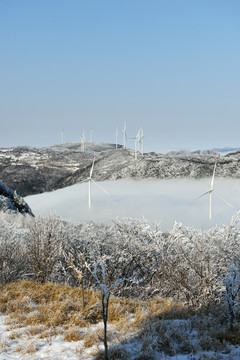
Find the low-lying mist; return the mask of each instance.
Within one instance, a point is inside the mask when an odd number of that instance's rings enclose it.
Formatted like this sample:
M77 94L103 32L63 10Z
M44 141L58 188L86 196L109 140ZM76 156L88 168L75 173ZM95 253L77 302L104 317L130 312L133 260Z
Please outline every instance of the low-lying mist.
M109 197L103 192L93 183L91 184L92 200L91 209L88 208L88 183L77 184L66 188L37 195L29 196L25 198L35 215L47 216L51 212L64 219L75 222L84 221L92 221L100 223L111 223L112 219L126 217L140 218L144 217L149 220L158 222L163 230L171 229L175 221L180 222L187 226L193 226L205 229L221 224L228 223L231 218L239 208L240 200L239 184L240 180L234 179L225 179L215 178L215 189L218 195L219 195L233 206L233 209L213 193L212 198L212 221L209 220L209 195L197 199L197 197L209 189L211 179L195 180L184 179L178 180L161 180L127 181L120 180L116 181L98 182L109 194Z

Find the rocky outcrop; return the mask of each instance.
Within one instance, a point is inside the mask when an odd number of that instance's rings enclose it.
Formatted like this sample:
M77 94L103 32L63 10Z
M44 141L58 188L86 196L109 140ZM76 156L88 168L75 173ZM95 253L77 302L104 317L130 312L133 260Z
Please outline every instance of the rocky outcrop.
M24 214L28 214L32 216L34 216L30 208L23 198L16 193L16 191L14 191L7 186L1 181L0 182L0 211L5 211L3 212L11 211L18 212Z

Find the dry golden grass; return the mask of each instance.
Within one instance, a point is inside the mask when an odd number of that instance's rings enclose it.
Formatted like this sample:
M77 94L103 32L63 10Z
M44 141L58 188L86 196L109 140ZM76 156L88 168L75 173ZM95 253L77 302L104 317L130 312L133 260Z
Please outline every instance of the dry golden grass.
M4 351L5 350L9 347L9 344L6 339L0 339L0 350Z
M80 331L78 327L73 327L75 328L69 328L69 329L65 331L64 336L64 341L70 341L68 342L75 341L80 341L84 339L84 335L82 331Z
M130 354L127 351L127 350L122 347L118 346L113 347L109 348L109 358L112 360L127 360L130 358ZM104 351L98 351L98 353L94 354L96 360L104 360ZM148 356L148 360L150 360L149 358Z
M93 346L93 345L97 345L103 342L104 337L103 328L96 328L98 329L93 329L89 332L88 332L84 338L84 347L89 348ZM107 341L110 341L113 336L111 330L108 330Z
M6 325L10 325L15 328L21 327L21 324L25 324L26 316L27 318L27 313L17 312L19 311L15 311L13 312L8 312L5 314L9 316L8 317L5 322Z
M9 336L9 339L14 340L19 338L22 337L22 333L21 333L18 331L13 331L9 334L8 338Z
M60 331L58 330L60 329L54 328L46 328L44 329L43 329L39 335L40 340L41 339L43 339L47 338L49 343L50 341L51 343L51 339L55 336L58 335Z
M142 344L141 354L135 359L142 360L149 357L155 350L171 355L175 354L176 349L183 353L191 353L196 351L198 346L204 351L226 351L226 344L240 345L240 325L235 327L233 332L229 332L226 321L226 315L219 306L209 312L205 310L200 313L193 312L168 299L157 298L147 301L120 299L111 295L109 306L108 335L110 343L111 359L128 359L127 351L121 345L121 341L126 339L126 334L138 337ZM86 290L85 295L85 306L82 307L81 289L52 283L42 284L30 281L22 281L17 283L9 284L1 288L0 297L0 310L6 315L5 322L11 332L9 339L18 339L18 333L22 336L27 335L29 341L31 336L35 336L46 341L51 345L53 337L60 334L65 341L78 341L82 344L78 352L79 359L84 348L94 347L91 351L95 351L98 347L97 359L103 358L100 350L103 339L102 310L101 297L100 293ZM17 351L24 355L38 351L36 343L28 341L27 346L19 346ZM186 334L192 329L197 329L198 337L196 348L191 338L186 338ZM0 349L9 346L6 342L0 342ZM100 322L101 326L91 326ZM172 322L171 319L178 319L178 322ZM156 339L162 339L159 343Z
M43 330L44 329L40 326L32 325L26 330L26 333L30 336L40 335Z
M154 317L158 317L160 319L165 318L163 319L180 318L184 318L184 312L187 310L189 316L189 309L185 309L182 305L178 304L172 300L170 299L164 299L157 297L149 302L149 309Z
M84 339L84 346L85 348L89 348L93 346L98 343L102 342L103 338L103 333L101 337L101 335L96 333L92 331L86 335Z
M33 341L30 342L26 344L23 345L25 346L18 345L15 350L15 351L24 355L27 356L27 354L33 354L39 350L39 348L35 342Z
M114 323L112 324L118 323L118 322L128 318L130 313L130 311L126 304L123 304L121 300L117 299L114 298L112 302L110 299L109 308L109 315L108 319L109 323Z
M52 283L41 284L37 282L23 280L19 282L5 285L0 294L0 309L6 316L6 322L11 330L28 325L28 334L33 335L37 335L41 338L47 338L64 332L64 338L68 341L78 341L84 339L85 346L90 346L101 341L102 335L96 332L83 336L81 329L89 327L102 321L101 297L99 293L88 290L85 291L85 305L82 309L81 294L80 288L73 288L69 286ZM159 299L145 302L122 299L112 296L110 300L108 322L114 324L115 328L121 333L129 331L131 326L133 331L140 327L142 323L154 316L161 316L177 304L174 304L170 301Z
M102 309L100 300L97 298L96 297L96 302L86 306L82 312L83 320L89 323L90 324L95 324L99 323L102 319L101 309Z
M83 317L82 313L76 312L77 313L73 313L69 322L69 324L73 326L77 326L82 328L84 327L88 327L89 325L89 324ZM67 326L68 328L68 325Z

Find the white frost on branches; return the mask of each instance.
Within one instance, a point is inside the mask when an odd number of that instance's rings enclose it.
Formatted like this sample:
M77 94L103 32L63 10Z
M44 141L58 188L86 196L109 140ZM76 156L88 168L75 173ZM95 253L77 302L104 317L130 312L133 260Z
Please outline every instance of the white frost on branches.
M114 281L114 283L107 285L105 264L104 263L98 264L100 263L96 263L93 270L92 271L90 266L86 261L85 263L86 267L89 271L96 281L101 291L101 295L104 296L109 299L110 296L113 289L114 289L121 283L125 281L129 281L133 279L133 276L126 278L120 278ZM101 269L100 276L98 270L98 269L100 265L100 271Z
M231 329L233 328L233 324L234 320L239 312L240 302L240 262L238 261L232 261L232 262L223 280L222 281L224 285L225 289L223 292L223 297L227 304L229 309L230 319L230 325Z

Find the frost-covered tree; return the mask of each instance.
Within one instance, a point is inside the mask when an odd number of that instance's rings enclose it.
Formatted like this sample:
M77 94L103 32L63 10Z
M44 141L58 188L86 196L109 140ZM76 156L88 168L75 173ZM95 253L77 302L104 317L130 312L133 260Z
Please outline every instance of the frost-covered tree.
M217 280L221 278L223 273L228 273L228 265L239 260L240 236L239 215L235 215L229 224L216 227L205 231L177 224L168 232L163 233L159 225L150 223L145 219L135 219L127 218L114 220L112 225L85 223L74 224L52 216L46 218L25 216L0 212L0 280L2 284L7 282L29 277L44 282L48 280L76 285L79 279L83 288L89 287L98 288L95 280L86 269L85 262L91 265L92 270L95 264L105 264L106 278L113 284L117 279L130 278L135 271L134 281L120 283L112 291L114 295L145 299L158 295L164 297L171 297L193 307L198 309L221 300L221 283ZM80 277L74 273L74 267L82 272ZM69 259L74 266L69 266Z
M164 235L157 224L151 224L145 219L124 218L120 220L118 219L114 220L114 224L116 250L120 259L124 261L125 266L121 268L122 273L121 276L129 277L133 272L137 271L136 281L138 282L138 286L131 289L126 288L128 296L130 294L139 296L136 292L139 286L141 289L141 293L142 297L152 296L161 287L163 270L163 263L162 259L164 251L165 241L166 239Z
M27 232L25 227L27 222L31 218L25 218L21 215L16 214L0 213L0 283L3 285L9 282L18 280L22 278L26 277L26 269L25 258L26 248L24 240L26 236Z
M229 312L230 329L232 332L234 321L235 319L240 310L240 262L238 261L232 261L232 262L227 271L222 281L224 285L225 288L222 294L224 299L227 304Z
M208 305L215 300L215 293L218 276L218 265L215 256L215 248L214 239L210 236L208 232L204 232L194 228L185 227L176 223L169 235L165 259L165 278L176 292L176 296L183 300L188 304L196 308Z
M103 339L104 345L104 358L105 360L109 360L108 350L107 335L107 328L109 309L109 304L110 298L112 291L116 288L123 282L129 281L133 278L132 277L128 278L119 278L112 282L110 280L107 276L106 266L105 262L100 264L96 263L93 269L91 269L91 266L87 263L86 262L86 266L89 271L95 280L97 284L100 289L101 293L102 312L102 316L104 327L104 335Z
M39 217L33 219L28 228L29 232L27 240L27 251L26 255L28 264L30 268L33 278L42 283L47 281L56 279L60 270L63 260L61 256L61 243L68 240L68 228L67 223L65 223L55 216L50 216L46 219Z

